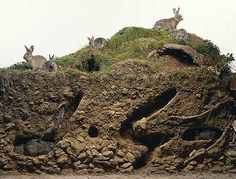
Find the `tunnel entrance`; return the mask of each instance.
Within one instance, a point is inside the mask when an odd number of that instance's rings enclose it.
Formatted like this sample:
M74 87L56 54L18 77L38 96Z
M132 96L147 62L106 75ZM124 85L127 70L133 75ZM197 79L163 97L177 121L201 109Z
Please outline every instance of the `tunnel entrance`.
M152 134L138 138L134 139L139 143L146 146L148 149L148 151L134 162L133 164L133 168L136 170L141 168L147 165L148 161L150 161L150 157L154 149L159 146L162 145L170 140L174 135L167 133L155 133L153 134Z
M98 137L99 133L99 130L95 125L91 125L88 131L88 135L92 138L94 138Z
M132 123L141 119L144 117L146 117L146 118L156 112L163 108L176 96L177 92L176 88L170 88L163 92L159 95L153 98L149 99L149 101L145 104L137 109L134 110L130 116L128 116L126 120L121 124L120 133L121 136L126 136L124 135L130 134L131 136Z

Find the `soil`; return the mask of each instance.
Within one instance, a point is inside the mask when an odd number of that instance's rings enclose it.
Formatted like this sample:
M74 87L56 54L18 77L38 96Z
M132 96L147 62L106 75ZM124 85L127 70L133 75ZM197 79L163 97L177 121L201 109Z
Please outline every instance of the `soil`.
M0 172L10 174L26 174L30 173L39 174L82 174L90 178L89 173L102 175L112 173L116 173L123 178L122 173L133 174L128 178L136 178L135 175L154 175L167 174L176 176L180 174L205 172L216 173L236 173L235 133L232 124L235 119L235 102L230 95L229 86L225 86L223 80L204 68L183 63L171 56L163 56L160 60L167 64L165 69L159 73L155 73L148 67L137 61L128 60L115 66L116 70L100 75L93 73L64 73L32 72L20 73L1 70L0 89ZM223 178L228 178L228 175L223 175ZM112 178L117 178L115 174ZM5 178L15 178L9 176Z

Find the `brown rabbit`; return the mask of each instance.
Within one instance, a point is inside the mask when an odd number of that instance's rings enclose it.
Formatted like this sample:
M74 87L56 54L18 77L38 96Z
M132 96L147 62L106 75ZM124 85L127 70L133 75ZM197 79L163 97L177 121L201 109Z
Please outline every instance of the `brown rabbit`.
M167 19L162 19L156 22L154 26L154 29L157 30L162 30L160 29L167 30L175 30L178 24L181 20L183 20L182 14L181 16L179 13L180 8L179 7L177 11L174 7L173 10L173 11L175 15L174 17Z
M177 29L173 31L173 35L175 39L180 39L187 40L188 38L188 34L186 30L184 29L178 29L177 31Z
M105 45L106 41L107 40L101 37L94 39L94 37L93 35L90 39L88 36L89 44L89 46L93 48L97 48L100 49Z
M50 56L49 54L49 61L47 61L43 64L42 69L45 70L49 71L50 72L57 71L57 65L54 60L54 55Z
M33 70L35 70L42 67L45 62L47 61L45 57L39 55L33 56L32 54L34 50L34 46L33 45L29 48L25 46L27 52L25 53L23 57L26 61L28 65L29 68Z

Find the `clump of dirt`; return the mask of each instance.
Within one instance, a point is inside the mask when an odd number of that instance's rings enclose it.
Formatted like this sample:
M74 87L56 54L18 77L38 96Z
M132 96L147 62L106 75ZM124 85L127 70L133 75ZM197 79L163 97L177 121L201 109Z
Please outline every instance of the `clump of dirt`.
M11 172L22 172L58 174L75 172L80 173L137 173L141 172L150 173L204 171L219 172L235 172L236 153L235 148L235 132L232 124L235 119L235 102L230 95L229 84L216 75L210 70L200 65L190 65L172 56L165 54L158 57L141 61L134 58L113 64L111 71L99 73L84 73L77 71L63 71L55 73L39 72L19 72L4 70L0 71L0 170ZM155 62L159 68L151 66ZM154 60L150 64L148 60Z

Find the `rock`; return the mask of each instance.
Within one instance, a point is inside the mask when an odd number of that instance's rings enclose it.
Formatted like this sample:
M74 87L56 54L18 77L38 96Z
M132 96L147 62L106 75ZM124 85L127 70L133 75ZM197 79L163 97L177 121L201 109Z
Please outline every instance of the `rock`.
M167 168L166 169L167 172L171 172L172 173L176 171L176 167L175 166L171 166Z
M80 164L78 167L79 170L87 169L88 167L88 165L84 164Z
M92 149L91 151L92 157L98 157L99 156L99 152L95 149Z
M92 168L92 172L97 173L103 173L105 171L103 169L96 167L93 169Z
M124 169L129 167L133 164L129 162L127 163L123 163L125 164L121 165L121 169L122 167Z
M16 126L15 125L14 123L8 123L7 125L6 123L5 131L7 131L12 129Z
M57 149L54 151L54 155L57 157L58 157L63 154L64 154L64 151L61 149Z
M109 157L105 157L104 155L100 154L99 155L99 156L95 158L96 160L101 161L106 161L110 159Z
M82 175L87 175L88 173L88 169L81 169L80 171L80 169L76 171L77 174Z
M189 164L189 165L196 166L197 165L197 161L191 161Z
M134 155L129 152L128 152L126 156L129 162L133 163L135 160L135 159Z
M47 159L48 159L46 155L42 155L38 156L38 159L42 161L47 161Z
M209 169L209 167L205 164L200 164L195 168L201 171L205 171Z
M115 151L117 148L115 145L111 144L109 144L107 148L110 150Z
M90 169L94 169L96 167L91 163L89 163L89 167Z
M187 165L186 169L187 167L187 170L192 171L193 171L195 167L191 165Z
M201 94L197 93L199 94L196 94L196 98L201 99L202 95L201 97Z
M81 143L83 143L85 141L83 137L79 136L78 138L77 136L77 140Z
M119 150L117 153L117 157L118 156L123 158L125 155L123 151Z
M65 141L61 141L59 144L59 148L60 146L63 150L64 149L70 146L70 144L69 143Z
M73 168L74 166L75 170L79 170L79 166L81 165L81 161L76 161L78 162L73 163Z
M111 151L106 151L102 153L104 155L102 156L109 157L110 158L114 156L114 153Z
M33 158L33 160L32 160L35 165L38 165L42 163L38 158Z
M130 166L130 167L123 169L121 169L121 172L126 173L132 173L133 171L133 166Z
M62 155L57 159L57 163L60 164L64 164L69 163L69 159L68 158L66 155Z
M119 163L123 163L124 161L124 159L119 157L115 156L113 160L115 162Z
M223 169L222 167L216 166L210 170L212 173L222 173Z
M87 153L83 152L84 153L80 153L77 158L80 159L78 160L85 159L87 157Z
M203 162L205 164L207 164L213 161L212 158L205 158Z
M229 150L224 154L227 156L232 158L236 158L236 151L234 150Z

